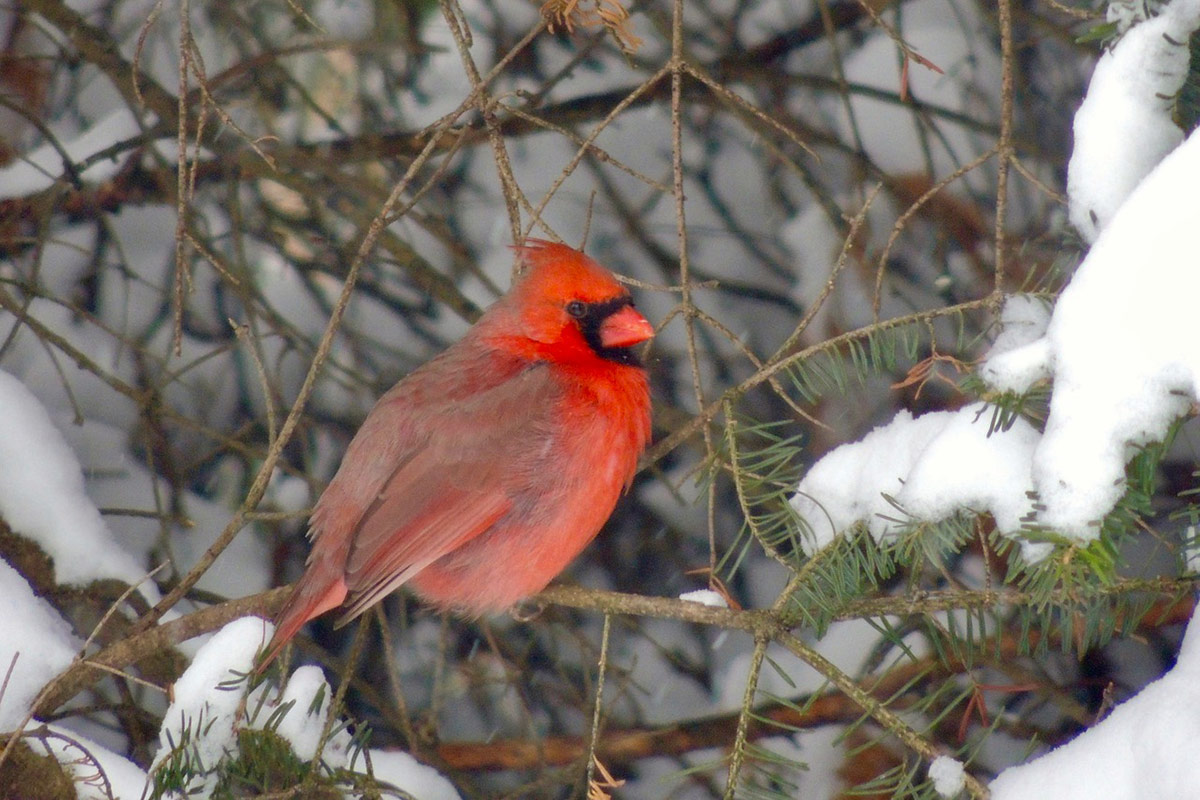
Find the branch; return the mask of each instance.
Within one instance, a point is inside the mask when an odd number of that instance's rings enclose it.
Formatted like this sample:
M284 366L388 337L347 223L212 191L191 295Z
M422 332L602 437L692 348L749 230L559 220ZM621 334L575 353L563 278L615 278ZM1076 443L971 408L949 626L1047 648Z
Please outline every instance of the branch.
M280 587L261 593L211 606L129 636L105 648L93 656L78 659L64 672L44 687L33 704L33 716L40 718L49 716L69 700L115 670L124 670L144 658L193 638L219 629L233 620L248 615L273 617L282 606L291 587Z
M596 744L597 756L606 764L625 764L645 758L677 756L700 750L728 747L736 732L741 711L653 727L609 729ZM442 742L436 751L451 768L467 771L519 770L572 764L584 756L586 743L582 737L560 736L537 740L515 739ZM862 719L863 709L840 690L834 689L758 705L751 711L745 737L748 742L834 724L852 724ZM948 651L895 667L882 675L855 681L856 692L879 701L889 701L901 692L907 694L921 681L941 680L970 671L982 665L978 659L970 665ZM1016 635L1005 634L980 643L975 652L987 655L987 663L1001 665L1023 656L1040 642L1044 633L1032 629L1026 642ZM1195 603L1192 597L1156 604L1137 628L1144 633L1189 619Z

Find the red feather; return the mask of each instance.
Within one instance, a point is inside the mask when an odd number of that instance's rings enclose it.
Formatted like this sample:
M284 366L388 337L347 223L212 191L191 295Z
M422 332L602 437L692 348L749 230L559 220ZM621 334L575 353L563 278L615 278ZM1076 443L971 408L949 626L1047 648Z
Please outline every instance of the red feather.
M652 336L652 327L633 309L627 292L610 273L579 251L557 244L530 239L519 251L527 267L510 292L487 311L463 339L398 383L377 402L350 444L338 472L316 504L309 526L313 545L306 570L281 613L264 665L310 619L341 605L343 625L404 584L436 607L474 614L504 609L545 587L594 537L631 481L651 431L647 375L625 349Z

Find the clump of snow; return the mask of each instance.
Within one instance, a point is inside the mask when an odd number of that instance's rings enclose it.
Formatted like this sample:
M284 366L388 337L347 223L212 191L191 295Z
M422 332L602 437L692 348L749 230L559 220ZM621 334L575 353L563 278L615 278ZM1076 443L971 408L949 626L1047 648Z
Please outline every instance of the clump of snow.
M26 717L37 694L47 682L66 668L81 649L83 644L74 634L70 626L47 601L36 596L24 578L5 561L0 560L0 597L4 597L4 613L0 615L0 680L12 668L0 697L0 733L14 731Z
M1167 4L1168 0L1110 0L1105 9L1105 17L1107 22L1115 24L1119 35L1123 35L1130 27L1158 14L1163 6Z
M461 800L461 796L449 781L434 769L420 763L410 755L401 751L372 749L370 753L373 774L378 780L386 782L416 798L423 800Z
M303 666L292 674L282 695L259 710L250 727L259 728L273 718L275 709L291 704L290 708L283 714L274 730L289 743L298 757L308 762L315 758L325 724L332 692L320 669L314 666ZM460 796L451 784L433 768L423 765L406 753L374 749L370 751L370 765L374 777L423 800L460 800ZM352 743L350 734L343 728L335 727L329 739L321 749L320 758L331 768L365 771L368 767L362 759L351 755Z
M1021 394L1029 391L1037 382L1052 378L1054 361L1051 342L1048 338L1043 338L1024 346L1005 352L989 353L980 368L980 374L992 387L1000 391Z
M215 785L216 775L209 773L236 745L236 724L243 699L245 678L253 669L255 656L273 632L271 624L254 617L244 617L231 622L214 635L199 651L191 664L174 685L172 702L165 716L160 733L160 750L152 769L158 769L181 748L186 748L191 755L188 763L193 765L197 782L189 787L189 796L208 797Z
M965 509L992 514L1001 533L1016 534L1031 511L1028 495L1032 485L1029 465L1040 434L1026 421L1018 418L1009 430L990 430L994 413L984 403L977 403L956 411L928 413L916 419L905 410L858 442L840 446L819 460L802 479L790 504L807 523L806 546L814 552L857 523L863 522L876 540L899 531L902 517L931 521L941 520Z
M139 800L146 796L147 774L130 760L75 732L58 725L49 725L46 735L26 738L25 740L35 752L55 756L72 779L78 800Z
M999 322L1001 330L985 358L981 372L995 388L1020 394L1026 392L1037 382L1051 377L1048 341L1043 337L1050 320L1050 309L1033 296L1017 294L1007 298L1001 312ZM993 366L997 361L1002 365L999 369Z
M979 372L993 387L1022 392L1038 376L1053 376L1053 393L1045 433L1034 455L1033 482L1044 507L1038 519L1050 528L1085 539L1096 535L1100 519L1111 510L1125 490L1125 464L1133 448L1162 438L1172 421L1187 413L1200 383L1200 350L1195 346L1194 301L1200 294L1200 270L1196 269L1194 231L1200 208L1194 189L1200 177L1200 137L1192 135L1141 183L1101 234L1059 299L1044 339L989 359Z
M1200 783L1200 760L1195 757L1195 745L1200 736L1200 626L1194 617L1185 636L1177 662L1171 671L1116 708L1105 719L1070 742L1026 764L1004 770L990 785L992 800L1026 800L1030 798L1054 798L1058 800L1138 800L1195 797Z
M964 787L964 767L961 762L948 756L938 756L929 766L928 774L934 785L934 789L941 797L952 798L959 794Z
M83 476L76 456L64 441L40 402L15 378L4 371L0 371L0 448L0 464L21 466L0 470L0 515L14 531L36 542L54 561L56 580L64 585L85 585L96 579L113 578L132 585L141 583L140 589L150 602L158 601L157 589L143 581L145 570L117 544L97 509L85 493Z
M1075 143L1069 167L1067 187L1071 221L1088 242L1094 242L1135 187L1183 140L1183 132L1172 119L1172 107L1188 73L1189 55L1187 44L1190 36L1200 25L1200 0L1173 0L1158 16L1135 25L1097 61L1085 100L1074 118Z
M728 608L728 605L724 597L719 593L715 591L707 589L702 589L683 593L679 595L679 599L684 601L696 603L711 607Z
M282 717L275 731L289 742L297 756L306 761L310 761L315 757L325 723L331 691L320 668L313 666L304 666L297 669L289 679L285 689L275 706L284 706L291 703L293 707ZM346 733L342 730L339 734L347 740L337 750L344 753L349 743ZM331 749L328 742L321 756L328 761ZM346 765L340 762L339 767Z
M988 353L989 358L1023 347L1043 337L1051 317L1051 306L1045 301L1033 295L1025 294L1015 294L1006 298L998 319L999 331Z
M321 740L333 694L319 667L307 666L296 669L281 694L272 698L264 685L247 694L244 675L252 671L256 654L273 632L272 624L256 617L244 617L228 624L200 649L191 665L174 685L174 701L166 714L160 736L161 750L153 765L156 770L181 748L187 748L188 763L196 777L188 787L189 797L208 798L215 787L220 761L236 756L238 728L261 730L269 728L288 742L299 759L310 761L318 756L328 768L366 771L367 765L354 750L352 737L344 727L335 725L323 746ZM370 763L375 777L424 800L459 800L459 795L444 777L404 753L371 750Z

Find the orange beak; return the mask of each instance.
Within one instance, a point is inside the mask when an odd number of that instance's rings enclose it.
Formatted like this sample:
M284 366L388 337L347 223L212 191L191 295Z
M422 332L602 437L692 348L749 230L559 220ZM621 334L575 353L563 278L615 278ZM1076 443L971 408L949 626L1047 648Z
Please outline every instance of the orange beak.
M653 326L638 312L628 304L605 318L599 326L599 339L604 348L618 348L631 346L650 339L654 334Z

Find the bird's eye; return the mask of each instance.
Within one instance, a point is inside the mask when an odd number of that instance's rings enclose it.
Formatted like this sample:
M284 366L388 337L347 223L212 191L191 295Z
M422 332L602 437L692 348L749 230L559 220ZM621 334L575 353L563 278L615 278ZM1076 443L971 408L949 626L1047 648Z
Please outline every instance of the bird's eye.
M579 301L572 301L566 306L566 310L569 315L575 318L582 318L586 313L586 308L585 304Z

